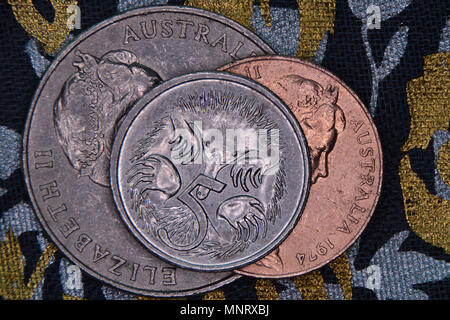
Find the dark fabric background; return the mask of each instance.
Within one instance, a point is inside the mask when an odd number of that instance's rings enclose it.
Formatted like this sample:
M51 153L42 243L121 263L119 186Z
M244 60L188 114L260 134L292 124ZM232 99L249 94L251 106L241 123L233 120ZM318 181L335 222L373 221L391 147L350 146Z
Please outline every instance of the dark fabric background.
M405 211L398 169L400 160L404 155L401 149L409 135L411 122L405 87L408 82L423 75L424 56L438 52L443 30L449 18L449 1L427 1L413 0L403 11L383 22L381 30L369 30L368 35L375 62L380 65L388 43L399 27L404 25L409 27L407 46L399 64L380 84L376 111L374 120L379 132L384 154L384 172L382 193L375 213L359 241L359 246L353 262L356 273L352 275L356 280L357 273L369 267L376 254L397 234L407 230L407 236L398 249L399 253L414 253L426 258L430 265L449 262L449 257L443 250L424 241L412 231L405 217ZM39 81L25 48L31 38L16 20L7 1L0 1L1 22L0 27L0 126L10 129L22 137L29 106ZM370 105L371 91L371 69L361 35L361 21L353 14L347 1L337 0L333 34L329 36L325 53L321 64L342 79L356 92L366 105ZM5 213L21 203L30 204L25 185L22 171L19 167L4 179L0 179L0 188L8 191L0 196L0 220ZM118 14L117 0L79 1L82 17L82 29L72 32L75 36L96 23ZM428 150L416 149L409 152L412 168L424 182L429 192L436 194L434 183L434 155L431 142ZM60 274L60 266L63 256L58 252L45 271L40 299L62 299L64 290ZM25 260L24 277L27 282L42 251L39 245L39 231L28 231L22 233L18 238ZM411 283L410 290L421 290L428 299L448 299L450 288L447 263L447 273L431 269L439 275L426 282ZM256 299L255 279L244 277L222 288L227 299ZM106 299L101 282L82 272L83 299ZM377 299L380 295L353 279L352 299ZM48 0L32 1L47 20L52 21L54 13ZM336 285L338 281L329 267L325 266L320 271L326 284ZM297 1L271 1L270 7L297 10ZM395 290L404 290L402 284L390 283L393 291L390 298L405 297L400 291L396 295ZM281 282L276 282L275 287L279 293L288 288ZM182 5L184 1L169 0L168 4ZM40 50L41 54L50 61L54 58ZM3 139L1 149L9 148ZM391 257L385 256L387 266ZM188 299L198 299L202 297L196 296Z

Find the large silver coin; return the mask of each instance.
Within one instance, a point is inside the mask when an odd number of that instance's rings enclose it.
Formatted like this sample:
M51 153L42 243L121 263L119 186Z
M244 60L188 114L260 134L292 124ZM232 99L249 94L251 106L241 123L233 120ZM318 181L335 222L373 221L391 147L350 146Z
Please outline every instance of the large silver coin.
M124 119L116 136L111 157L111 182L114 198L121 214L130 229L143 244L163 258L177 265L197 270L216 271L235 269L258 259L275 249L294 227L301 214L309 190L310 174L309 156L305 139L298 123L282 101L262 85L236 75L214 72L202 72L185 75L169 80L142 97Z
M28 117L24 141L24 168L28 190L35 210L44 228L62 252L91 275L109 284L134 293L156 296L179 296L209 291L237 278L232 272L202 273L176 268L153 255L135 239L123 222L115 207L109 183L109 164L113 138L121 118L135 102L159 83L175 76L198 70L212 70L241 57L271 53L271 49L256 36L233 21L203 10L183 7L153 7L129 12L105 21L86 32L61 52L45 74L35 95Z

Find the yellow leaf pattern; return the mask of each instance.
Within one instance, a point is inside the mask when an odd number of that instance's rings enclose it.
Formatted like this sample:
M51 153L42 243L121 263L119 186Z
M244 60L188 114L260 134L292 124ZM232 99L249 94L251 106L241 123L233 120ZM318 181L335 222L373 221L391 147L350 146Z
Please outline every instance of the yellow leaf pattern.
M51 258L57 250L53 244L49 244L42 253L30 278L28 283L25 283L24 272L24 263L22 259L22 252L18 241L11 230L8 230L6 241L0 244L0 294L4 299L13 300L27 300L32 297L37 287L42 280L45 269Z
M50 0L51 4L55 10L55 17L53 23L48 22L39 12L34 5L32 0L8 0L16 19L29 35L36 39L44 45L44 49L47 54L54 53L61 48L61 46L66 39L70 32L67 23L70 16L68 12L68 7L71 5L77 5L77 0Z

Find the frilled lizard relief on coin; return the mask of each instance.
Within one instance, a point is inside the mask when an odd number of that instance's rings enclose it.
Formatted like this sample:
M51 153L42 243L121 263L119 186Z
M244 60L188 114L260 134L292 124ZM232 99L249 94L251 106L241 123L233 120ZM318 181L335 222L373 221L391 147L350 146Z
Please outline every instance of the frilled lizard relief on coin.
M257 260L275 248L293 228L301 214L309 190L310 170L306 143L300 127L286 106L268 90L255 82L225 73L209 72L189 74L167 81L143 97L125 118L117 134L112 152L111 179L114 197L120 213L133 233L152 251L171 262L184 267L208 271L233 269Z
M194 71L211 70L242 57L272 53L271 49L252 33L236 23L219 15L195 8L162 6L131 11L103 22L82 34L60 53L44 76L34 98L28 118L24 142L24 167L28 191L35 210L44 228L62 252L91 275L119 288L135 293L157 296L178 296L208 291L236 279L232 272L203 273L177 268L163 261L144 248L127 229L115 207L110 187L109 168L113 139L122 117L134 103L161 82L176 76Z
M240 274L259 277L274 278L288 277L302 274L320 267L334 259L352 244L365 228L374 210L379 197L382 179L382 153L377 131L369 114L364 106L354 93L339 79L323 68L296 58L270 56L243 59L219 69L254 79L269 88L287 104L299 122L306 137L310 152L312 175L310 194L303 214L295 229L279 247L262 259L237 271Z

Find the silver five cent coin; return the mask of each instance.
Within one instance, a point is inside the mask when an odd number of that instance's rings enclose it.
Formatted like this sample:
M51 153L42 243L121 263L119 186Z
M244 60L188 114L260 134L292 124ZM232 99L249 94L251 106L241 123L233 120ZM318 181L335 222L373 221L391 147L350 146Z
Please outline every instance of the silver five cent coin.
M231 270L257 260L277 247L293 228L302 212L309 189L310 167L306 141L298 123L282 101L262 85L239 76L216 72L199 72L178 77L165 82L141 98L125 117L116 136L111 157L111 183L114 197L120 213L132 232L145 246L166 260L180 266L197 270L212 271Z
M237 278L232 272L210 273L194 272L174 267L155 256L135 239L123 222L115 207L110 187L109 166L113 139L121 118L136 101L164 80L193 71L211 70L241 57L271 53L271 49L247 29L224 17L202 10L183 7L153 7L129 12L104 21L81 35L59 54L43 77L32 102L25 131L24 144L24 169L27 186L33 206L44 228L61 251L91 275L109 284L134 293L156 296L179 296L209 291Z

